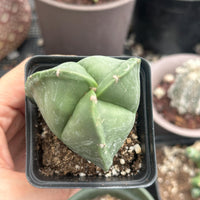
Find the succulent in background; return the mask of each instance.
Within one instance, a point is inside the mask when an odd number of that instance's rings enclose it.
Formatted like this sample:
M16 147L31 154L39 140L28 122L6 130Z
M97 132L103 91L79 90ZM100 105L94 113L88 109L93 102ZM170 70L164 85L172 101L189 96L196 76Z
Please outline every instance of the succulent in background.
M200 141L196 141L194 144L186 148L186 154L198 167L200 170ZM197 198L200 197L200 173L198 173L192 178L191 179L191 186L192 184L191 190L191 194L193 198Z
M124 142L133 127L137 110L140 102L140 64L141 60L137 58L132 58L125 60L102 56L91 56L81 60L77 63L73 62L67 62L59 65L51 69L38 72L28 77L25 87L26 95L37 104L44 119L51 130L57 137L73 151L100 167L105 171L109 169L113 162L113 158Z
M200 150L196 149L194 146L190 146L186 148L186 154L200 169Z
M168 96L171 100L171 106L176 108L180 114L191 113L189 114L199 115L200 113L200 60L198 59L191 59L186 62L181 66L176 69L176 76L175 81L171 86L168 91Z

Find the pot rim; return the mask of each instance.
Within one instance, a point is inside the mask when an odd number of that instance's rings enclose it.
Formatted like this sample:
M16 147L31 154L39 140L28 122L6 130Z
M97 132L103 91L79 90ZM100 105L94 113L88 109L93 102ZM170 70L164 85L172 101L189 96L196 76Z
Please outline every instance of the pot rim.
M65 9L79 11L99 11L113 9L124 5L136 1L134 0L119 0L103 4L99 5L77 5L71 4L60 2L59 2L52 0L37 0L35 1L41 2L50 6L56 7L61 9Z
M121 193L123 195L124 193L124 195L128 194L132 195L136 192L135 191L142 195L147 200L153 200L152 194L145 188L137 188L133 189L118 189L120 190L112 189L82 189L70 198L69 200L79 200L82 196L82 198L87 197L85 196L91 193L93 193L100 192L96 195L98 196L101 195L102 192L102 196L104 194L109 194L111 192L115 192L117 194ZM133 198L134 200L134 195Z
M175 0L178 2L200 2L200 0Z
M153 113L155 122L162 127L167 130L175 134L187 137L195 138L200 137L200 129L194 129L182 128L174 125L163 118L162 115L157 112L154 105L153 106Z
M153 102L153 117L155 122L160 126L166 130L171 132L175 134L187 137L195 138L200 137L200 129L192 129L179 127L174 125L165 119L162 115L158 113ZM166 63L170 64L170 60L172 63L172 60L176 59L180 61L181 63L189 59L193 59L198 58L200 59L200 56L196 54L191 54L188 53L184 54L175 54L167 56L165 56L158 61L151 63L152 69L152 75L153 77L153 73L154 73L160 69L161 69L161 65L163 65L162 68L168 67L167 66L166 64L165 66L162 64ZM152 84L152 92L156 86ZM174 67L174 69L179 66ZM152 78L152 82L154 79ZM160 79L159 80L160 82Z

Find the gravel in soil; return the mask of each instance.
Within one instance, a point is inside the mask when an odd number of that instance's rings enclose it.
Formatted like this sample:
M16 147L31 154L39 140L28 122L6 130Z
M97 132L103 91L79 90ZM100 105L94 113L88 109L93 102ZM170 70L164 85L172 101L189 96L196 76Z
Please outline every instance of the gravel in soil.
M100 168L89 161L81 157L72 151L61 141L51 132L42 117L39 113L38 120L38 124L37 143L37 147L38 155L42 154L40 159L40 171L43 175L47 176L51 176L55 175L60 176L66 175L81 176L103 176L107 177L116 176L132 176L138 173L142 166L142 152L136 129L136 122L130 133L123 145L115 156L113 160L113 164L109 170L110 171L105 172Z
M154 95L153 100L157 111L167 120L171 123L176 125L180 127L192 129L196 129L200 128L200 116L198 115L189 114L189 113L181 115L182 114L179 114L176 108L170 106L170 99L167 94L168 90L173 82L173 78L171 78L175 75L170 74L166 74L166 75L154 91Z
M165 147L158 148L157 151L157 158L158 176L159 190L161 197L162 200L194 200L191 196L190 189L191 188L190 179L191 177L195 176L195 174L199 172L199 170L191 160L189 160L185 154L185 147L175 146L172 147L168 146L163 146ZM196 199L196 200L200 200L200 198Z

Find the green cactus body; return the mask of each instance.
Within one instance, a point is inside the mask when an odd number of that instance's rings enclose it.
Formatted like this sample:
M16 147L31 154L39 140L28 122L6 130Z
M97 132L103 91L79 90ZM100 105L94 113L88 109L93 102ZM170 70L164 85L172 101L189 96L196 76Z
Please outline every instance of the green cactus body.
M193 145L187 147L185 151L186 154L189 159L190 159L196 164L199 169L200 167L200 141L196 141ZM191 183L191 194L193 198L197 198L200 197L200 173L198 173L200 172L196 173L196 175L192 177L190 181Z
M131 130L134 124L136 112L139 105L140 95L140 64L141 60L137 58L131 58L127 60L123 60L102 56L93 56L82 59L78 63L72 62L64 63L48 70L37 72L32 75L27 79L25 87L26 95L37 104L45 121L54 134L61 140L71 149L78 154L100 167L105 171L109 169L113 162L113 158L121 146Z
M197 198L200 197L200 188L198 187L193 187L191 190L191 195L193 198Z
M191 183L193 187L197 187L200 188L200 176L198 175L196 176L191 179Z
M189 158L200 168L200 151L193 147L194 146L190 146L186 148L186 154L188 157Z
M177 108L178 112L181 114L189 113L193 114L198 115L200 114L200 60L196 59L198 60L190 60L184 63L183 66L177 68L176 73L177 73L175 81L169 89L168 91L168 95L171 100L171 106Z

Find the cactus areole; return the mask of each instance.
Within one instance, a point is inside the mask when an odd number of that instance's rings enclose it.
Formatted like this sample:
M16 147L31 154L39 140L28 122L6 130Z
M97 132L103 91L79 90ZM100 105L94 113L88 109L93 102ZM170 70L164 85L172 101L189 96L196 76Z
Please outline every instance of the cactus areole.
M25 86L26 96L36 103L44 119L51 130L57 137L73 151L81 156L97 165L105 171L109 169L113 162L113 158L123 144L134 124L136 114L140 100L140 66L141 60L138 58L132 58L125 60L102 56L91 56L83 59L78 62L66 62L50 69L37 72L28 77Z

